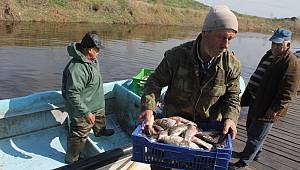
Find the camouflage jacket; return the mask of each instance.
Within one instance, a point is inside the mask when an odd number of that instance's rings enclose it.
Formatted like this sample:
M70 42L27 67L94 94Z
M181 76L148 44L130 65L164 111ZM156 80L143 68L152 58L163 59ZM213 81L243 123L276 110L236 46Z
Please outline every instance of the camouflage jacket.
M155 110L156 104L161 92L162 87L169 86L164 98L164 111L167 116L176 115L182 116L187 115L195 121L204 120L220 120L229 118L236 122L239 116L240 108L240 100L239 96L240 90L239 86L240 68L240 63L233 53L226 51L216 58L213 64L204 75L200 74L200 69L199 60L197 56L197 44L199 44L201 40L201 33L197 39L183 44L165 52L165 56L152 75L148 78L144 88L144 93L142 97L142 110Z

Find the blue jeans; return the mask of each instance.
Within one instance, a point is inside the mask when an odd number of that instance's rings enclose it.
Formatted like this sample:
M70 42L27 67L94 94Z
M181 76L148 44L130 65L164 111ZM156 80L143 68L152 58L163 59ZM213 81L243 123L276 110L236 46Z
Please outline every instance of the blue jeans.
M264 142L273 125L273 123L269 122L260 121L256 119L252 119L248 117L247 120L246 126L247 132L247 140L246 145L242 153L241 152L241 157L240 159L247 165L249 165L253 160L256 155L262 148Z

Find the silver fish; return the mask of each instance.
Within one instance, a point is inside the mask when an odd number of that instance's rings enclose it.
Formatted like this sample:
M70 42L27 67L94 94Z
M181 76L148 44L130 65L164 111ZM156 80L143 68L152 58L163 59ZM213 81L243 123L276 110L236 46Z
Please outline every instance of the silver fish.
M155 131L159 132L164 130L162 127L156 124L153 124L153 129L154 127Z
M195 136L207 142L212 144L216 144L223 143L225 141L226 137L226 135L221 131L212 130L210 131L198 131L196 135Z
M197 127L196 127L192 125L188 125L188 127L186 131L185 130L184 139L187 141L191 141L192 137L196 134L197 134L198 130Z
M184 124L197 126L197 124L193 122L178 116L171 116L173 117L168 117L171 119L176 121L176 125L177 124L183 123Z
M183 138L179 136L162 136L160 140L161 141L168 144L171 144L179 146L180 143L182 142Z
M159 135L157 139L159 140L157 141L162 141L167 135L168 137L168 130L162 130L164 131L160 131Z
M186 147L194 149L202 149L195 143L190 141L182 140L179 145L180 146Z
M204 147L206 149L210 151L213 147L213 145L202 140L194 136L191 141L195 143L200 147Z
M172 119L167 118L163 118L161 119L157 119L156 118L155 123L160 126L165 130L175 125L176 123L176 121Z
M169 129L169 135L171 136L174 135L172 136L177 135L178 136L186 130L188 129L188 126L184 124L179 124L181 125L174 126Z

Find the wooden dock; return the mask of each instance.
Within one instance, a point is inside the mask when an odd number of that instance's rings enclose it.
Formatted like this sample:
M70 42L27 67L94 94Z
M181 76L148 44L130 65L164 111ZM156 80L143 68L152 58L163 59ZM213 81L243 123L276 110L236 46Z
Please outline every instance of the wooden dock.
M275 123L263 146L263 151L258 161L254 161L250 165L249 169L266 170L293 170L300 169L300 94L292 102L289 107L288 113L284 119L280 121ZM233 143L233 153L242 151L245 145L246 139L246 126L245 128L246 121L244 118L240 118L238 125L238 134L236 139ZM230 161L235 163L238 159L234 158Z
M250 170L299 170L300 168L300 95L298 95L289 107L288 113L284 119L274 124L274 125L263 146L263 151L258 161L253 161L247 169ZM127 156L129 157L124 158L113 164L108 165L98 169L101 170L107 169L114 170L112 169L125 170L140 170L138 169L150 170L149 165L130 161L131 156ZM238 133L237 137L233 142L233 157L230 163L234 163L238 160L235 156L237 152L241 152L245 146L246 138L246 130L245 126L246 122L245 118L240 118L238 125ZM232 169L229 165L229 170Z

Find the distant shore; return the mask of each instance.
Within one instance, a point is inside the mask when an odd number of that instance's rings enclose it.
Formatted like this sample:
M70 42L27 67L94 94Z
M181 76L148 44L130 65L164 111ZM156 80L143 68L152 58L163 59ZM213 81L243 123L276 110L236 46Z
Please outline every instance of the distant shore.
M0 19L9 22L27 21L36 22L64 22L99 23L116 24L139 25L166 25L183 26L202 27L202 22L208 11L209 7L205 5L192 0L186 0L183 4L182 0L175 0L171 1L165 0L25 0L21 1L15 0L4 0L0 2ZM291 30L296 34L300 34L300 19L295 17L282 19L270 19L244 15L236 13L239 21L239 27L241 31L258 32L269 32L279 27L283 27Z

